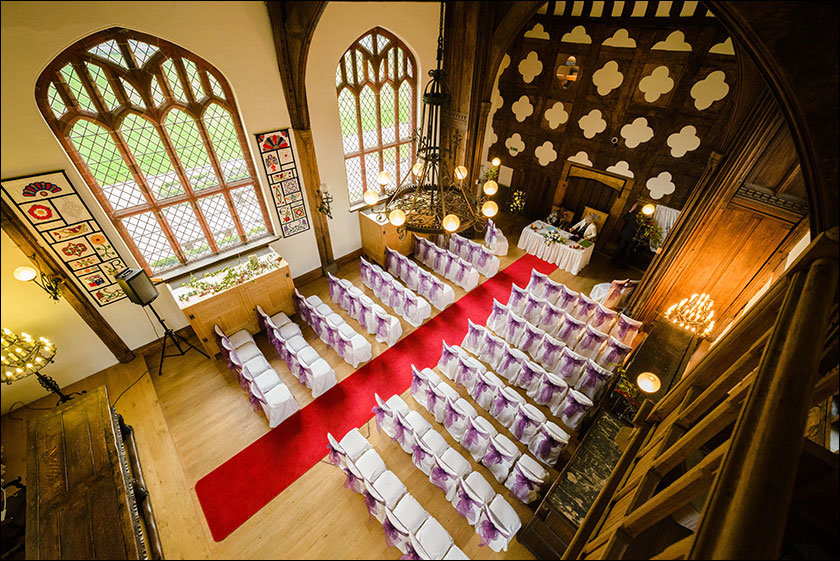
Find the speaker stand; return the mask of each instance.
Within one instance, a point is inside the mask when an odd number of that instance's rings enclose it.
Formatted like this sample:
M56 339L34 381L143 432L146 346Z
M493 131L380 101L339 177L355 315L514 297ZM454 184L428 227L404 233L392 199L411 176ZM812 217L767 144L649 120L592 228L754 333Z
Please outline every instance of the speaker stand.
M165 357L180 356L184 356L192 348L207 358L211 358L206 353L192 344L166 325L164 319L161 318L151 304L147 305L152 311L155 317L164 329L164 333L160 358L158 375L162 375L163 362ZM177 348L177 352L172 354L166 354L167 339L171 340L172 344ZM181 342L188 347L189 348L181 348Z

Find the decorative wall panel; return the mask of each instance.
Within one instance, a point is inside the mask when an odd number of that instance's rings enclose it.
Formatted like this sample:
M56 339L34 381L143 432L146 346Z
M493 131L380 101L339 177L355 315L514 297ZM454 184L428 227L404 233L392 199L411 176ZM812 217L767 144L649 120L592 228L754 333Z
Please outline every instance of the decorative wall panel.
M310 229L310 222L307 214L291 143L289 129L281 129L276 131L256 134L257 141L263 165L272 195L272 199L280 221L282 236L286 238Z

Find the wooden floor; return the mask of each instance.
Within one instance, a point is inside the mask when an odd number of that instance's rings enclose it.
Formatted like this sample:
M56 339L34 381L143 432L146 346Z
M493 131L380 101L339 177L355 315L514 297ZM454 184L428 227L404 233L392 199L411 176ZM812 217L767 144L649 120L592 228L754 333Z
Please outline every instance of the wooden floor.
M322 460L223 541L214 543L193 490L195 482L270 430L263 414L254 412L244 391L221 359L208 360L193 351L183 357L166 358L163 377L147 373L156 371L157 355L153 353L88 377L66 389L73 391L107 385L111 402L135 380L140 380L118 400L117 409L137 431L137 444L167 558L213 558L398 559L401 552L386 545L383 531L375 518L370 522L361 496L343 488L344 477L340 470ZM387 464L428 511L448 530L457 545L472 559L529 559L534 557L516 540L512 541L507 552L495 553L487 547L479 547L479 536L411 462L410 456L387 437L378 433L372 421L360 428ZM641 271L616 268L609 259L597 254L578 277L558 269L550 277L586 294L594 284L618 278L640 278ZM25 422L6 415L1 424L7 480L24 474ZM297 382L262 334L255 337L258 344L303 408L313 400L309 391ZM307 326L301 325L305 338L335 370L339 382L355 372ZM534 512L511 496L482 465L472 464L515 507L524 525ZM472 459L428 413L406 391L402 396L409 406L421 412L455 449ZM339 268L338 276L348 279L378 301L360 282L358 260ZM330 302L325 277L298 288L305 296L316 294ZM49 396L11 415L24 420L41 412L33 408L54 406L54 400ZM509 254L501 259L502 269L524 253L516 247L518 232L510 236ZM514 441L509 432L473 403L477 410ZM374 358L387 348L370 337ZM359 324L335 305L329 304L360 332ZM403 336L409 336L414 329L402 319ZM453 285L457 299L464 295L463 289ZM456 388L468 401L472 401L463 388Z

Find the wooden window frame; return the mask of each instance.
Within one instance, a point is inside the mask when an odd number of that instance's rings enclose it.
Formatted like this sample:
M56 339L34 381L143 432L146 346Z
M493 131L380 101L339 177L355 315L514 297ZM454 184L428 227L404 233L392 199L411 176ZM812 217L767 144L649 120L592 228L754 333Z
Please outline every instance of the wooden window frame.
M151 35L122 28L111 28L86 37L67 48L48 65L38 78L35 89L36 102L49 126L138 262L148 273L158 275L200 260L226 253L274 233L267 207L261 192L246 135L240 121L232 90L224 76L208 62L179 46ZM146 202L116 211L69 136L74 125L83 118L105 128L117 148ZM133 112L153 125L184 191L179 195L160 200L156 198L120 130L124 119ZM175 108L182 110L194 120L217 180L216 186L194 191L164 124L167 116ZM214 102L230 114L249 177L231 182L226 180L203 118L205 111ZM178 260L176 265L153 270L123 223L123 219L151 212ZM162 210L185 202L189 203L210 248L210 253L188 258ZM200 199L222 194L235 226L240 242L220 250L199 204ZM230 193L249 185L254 191L266 229L265 234L248 239ZM119 106L112 110L108 108L98 87L94 86L83 63L93 63L102 67L114 93L119 101ZM71 64L98 112L92 113L81 108L60 72L67 64ZM119 47L127 69L89 52L94 46L113 39ZM169 81L157 78L163 73L161 64L171 59L187 98L186 102L174 98ZM158 49L140 68L127 40L141 41ZM199 96L194 92L182 59L187 59L196 65L203 90ZM56 117L49 103L49 86L55 86L66 110L60 117ZM142 98L146 108L134 105L117 77L129 83ZM151 81L157 79L165 101L160 105L155 104L151 91ZM220 97L214 92L210 82L210 74L222 89L224 97Z
M400 148L404 145L411 145L411 154L410 159L413 164L416 153L416 139L414 133L417 127L418 67L415 58L408 47L394 35L381 27L374 27L355 40L339 59L337 71L341 73L341 81L336 87L337 97L345 88L351 93L355 101L356 109L356 130L359 146L357 151L345 152L344 135L342 130L342 148L344 155L346 175L346 161L355 158L359 158L362 192L368 189L367 179L366 156L370 154L378 154L379 171L384 170L384 151L393 147L396 153L395 170L398 177L394 177L395 187L400 185L405 178L400 178ZM377 144L366 149L364 145L360 96L364 87L370 87L374 94L376 106ZM381 88L386 84L390 84L394 93L394 141L386 144L382 140L382 121L380 107ZM409 82L411 91L410 120L411 138L400 138L399 128L401 123L399 117L400 88L405 82ZM396 48L402 49L403 57L397 64L402 64L402 78L397 78L389 58ZM349 176L347 177L350 209L353 210L365 204L361 198L353 199ZM364 76L359 80L353 80L354 70L358 68L357 57L361 57ZM380 35L388 39L388 44L384 50L380 51L375 35ZM387 79L380 79L379 74L380 62L385 59ZM360 42L370 35L373 48L372 53ZM353 68L348 70L345 63L347 53L351 53ZM368 76L370 63L376 76ZM381 192L378 184L369 187L377 192ZM341 119L341 109L339 104L339 119ZM408 74L410 64L413 73Z

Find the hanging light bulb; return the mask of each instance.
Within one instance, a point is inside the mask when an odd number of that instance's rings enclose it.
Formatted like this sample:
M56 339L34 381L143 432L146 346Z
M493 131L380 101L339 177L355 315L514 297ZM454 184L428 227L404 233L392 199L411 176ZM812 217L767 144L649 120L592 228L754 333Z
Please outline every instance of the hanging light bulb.
M363 195L363 199L366 204L370 205L374 205L378 202L379 196L375 191L371 190L366 190Z
M419 178L422 173L424 168L424 164L423 162L418 160L413 164L412 168L412 172L415 176Z
M404 211L400 209L393 209L389 214L389 220L391 224L398 227L404 224L406 220L406 215Z
M488 217L492 217L496 215L498 211L498 205L493 201L486 201L482 207L482 213Z
M23 282L27 282L35 279L37 275L37 271L33 267L27 266L22 266L14 269L13 275L16 279Z
M468 173L468 171L466 167L462 166L457 166L454 171L455 175L458 180L462 180L466 178Z
M390 175L388 171L381 171L378 175L377 180L380 185L384 187L390 183L391 179Z
M447 214L444 218L442 222L443 227L446 231L451 232L455 232L460 225L460 220L457 215L451 214Z
M483 190L486 195L491 196L498 191L498 183L494 180L490 179L483 185Z
M655 211L655 205L648 203L649 204L645 204L642 208L642 213L647 216L651 216Z
M491 162L494 167L498 167L500 164L501 163L500 158L496 157L494 157Z
M661 388L661 382L658 376L650 372L642 372L637 378L637 384L641 390L647 393L655 393Z

